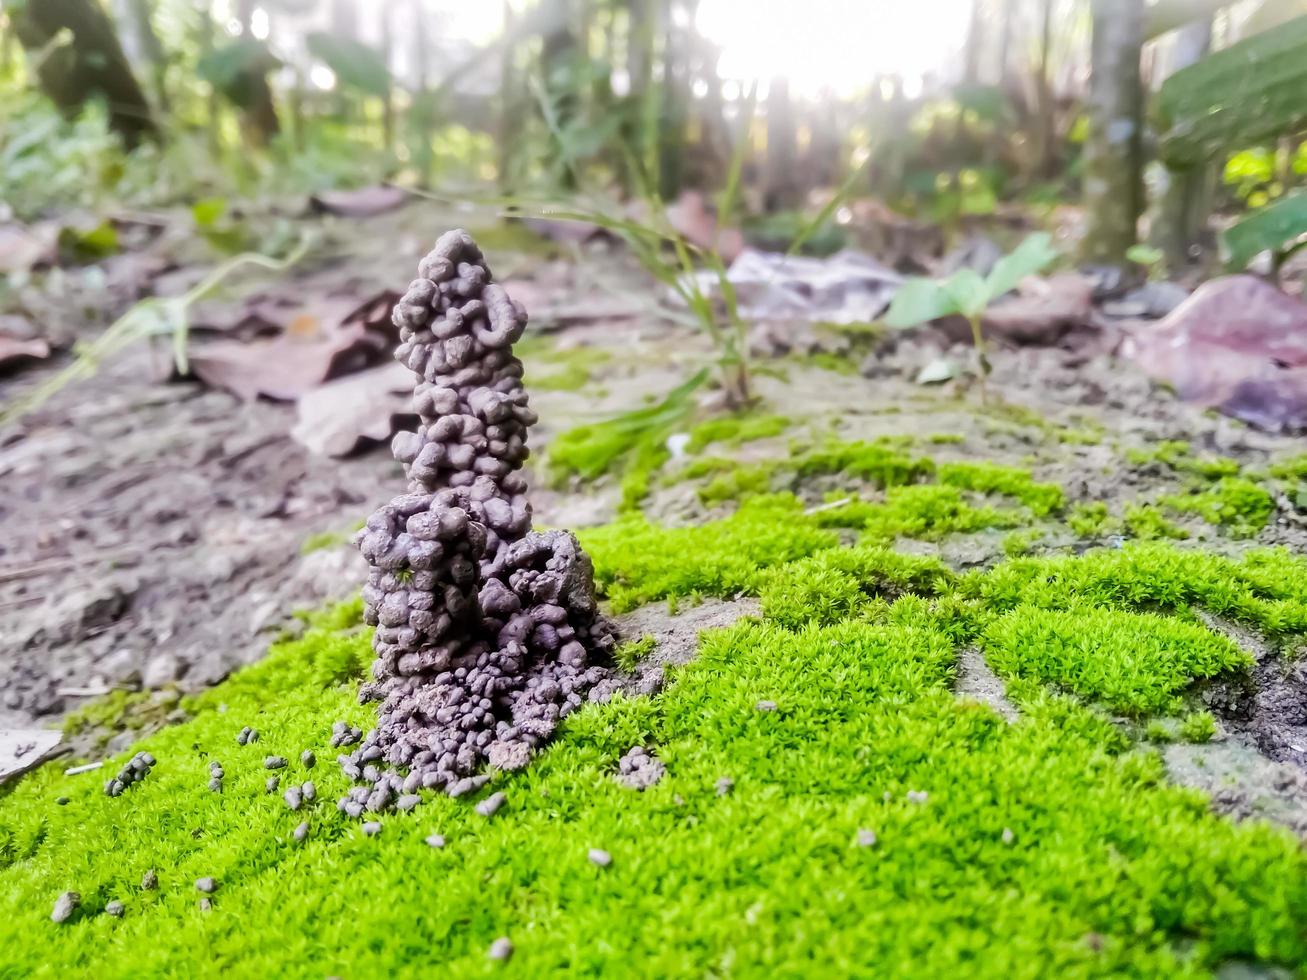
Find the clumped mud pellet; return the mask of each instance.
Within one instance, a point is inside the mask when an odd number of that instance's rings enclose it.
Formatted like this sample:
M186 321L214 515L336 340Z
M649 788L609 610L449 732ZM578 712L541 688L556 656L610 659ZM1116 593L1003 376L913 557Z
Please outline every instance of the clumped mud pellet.
M611 864L612 860L611 854L605 850L597 848L590 848L587 855L589 861L598 867L605 868Z
M1012 844L1015 838L1014 832L1009 828L1004 827L1001 836L1002 843L1006 845Z
M307 822L302 822L292 832L293 839L298 842L302 842L308 837L309 826Z
M198 908L202 911L208 911L212 909L212 902L209 898L205 897L198 900Z
M513 943L506 937L500 937L493 942L487 952L488 959L499 961L506 961L511 958L514 951Z
M150 772L155 763L155 759L149 752L138 752L120 769L116 776L107 781L104 788L105 794L112 797L118 796L128 788L144 779Z
M316 764L316 758L315 753L311 750L306 749L302 752L300 757L302 765L307 769L312 769Z
M147 871L142 875L141 888L144 890L153 890L157 888L158 884L158 880L156 872L152 869Z
M57 805L62 806L67 806L70 802L70 798L65 796L60 796L55 801Z
M115 900L111 900L106 903L104 911L108 914L112 916L121 918L124 914L125 910L125 906L121 901Z
M62 923L69 919L80 905L81 897L78 892L69 890L59 895L55 902L50 916L52 921L56 923Z
M877 836L874 831L867 829L858 829L855 839L856 845L860 847L874 847L877 842Z
M643 790L657 783L666 772L665 764L642 746L635 746L619 759L617 779L623 785L630 789Z
M259 732L248 726L244 726L238 734L236 739L239 745L246 745L257 741L259 736Z
M927 802L929 795L927 791L923 791L909 790L906 794L906 801L917 804L923 804Z
M300 788L302 797L305 802L313 802L316 798L316 785L311 781L305 781Z
M445 233L419 265L418 274L393 312L401 341L395 356L417 375L412 404L420 425L395 436L391 448L409 477L407 491L373 513L355 540L371 568L364 592L366 622L375 627L373 681L362 689L363 699L381 701L377 725L341 765L352 779L366 778L365 763L406 768L422 788L451 788L486 764L519 767L606 674L615 634L596 606L591 563L569 531L533 532L526 480L519 470L527 457L527 431L536 420L522 382L523 367L511 350L526 326L526 314L493 279L481 251L464 231ZM333 727L332 745L352 744L354 730L341 721Z
M475 811L480 815L487 818L491 817L503 806L506 801L506 795L502 792L497 792L476 804Z
M283 794L283 798L290 809L294 811L299 809L303 801L302 791L297 787L291 787Z
M776 701L766 700L759 700L755 706L756 710L760 712L775 712L778 707Z
M195 880L195 885L196 889L202 892L210 894L216 891L217 887L217 881L212 877L203 877Z
M274 755L266 757L264 761L264 765L265 769L274 770L286 767L288 763L284 757Z
M734 780L727 776L723 776L717 780L715 787L715 791L718 796L725 796L731 793L734 787Z
M380 822L373 821L363 823L362 827L363 833L369 836L375 836L380 833L382 826Z
M425 843L429 846L436 849L443 848L446 844L446 839L443 835L437 834L433 834L425 837Z
M265 783L265 788L267 793L273 793L277 792L279 788L280 778L276 774L268 777Z

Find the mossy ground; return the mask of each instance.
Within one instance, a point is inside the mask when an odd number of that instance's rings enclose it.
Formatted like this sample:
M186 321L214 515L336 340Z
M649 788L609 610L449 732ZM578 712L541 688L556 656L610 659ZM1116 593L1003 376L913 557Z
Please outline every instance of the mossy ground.
M761 617L703 635L699 658L674 672L663 694L585 706L526 772L494 777L509 802L492 820L474 814L470 801L433 797L412 813L383 816L381 834L368 838L333 805L347 785L327 744L336 719L367 727L373 713L353 696L371 657L357 602L336 609L256 664L184 706L191 717L138 743L160 760L149 778L116 799L102 795L103 772L69 777L48 766L0 798L0 976L387 976L575 973L664 976L1164 976L1199 975L1234 959L1302 969L1307 962L1307 856L1288 830L1215 816L1203 794L1171 786L1148 737L1211 737L1192 696L1197 682L1246 671L1248 656L1192 616L1201 607L1280 639L1307 631L1307 562L1282 550L1257 550L1233 560L1157 543L1013 559L990 569L958 574L933 557L897 553L885 543L968 513L1054 513L1062 497L1008 468L909 465L865 449L824 449L861 479L885 478L903 497L813 511L787 492L752 494L729 516L697 526L666 528L635 514L582 535L613 607L749 593L762 597ZM1022 713L1015 723L952 691L959 649L979 645ZM639 743L666 761L667 777L641 794L612 779L620 756ZM264 788L266 754L291 758L282 782L316 781L319 801L297 814ZM82 910L61 926L48 919L55 898L68 888L82 893ZM517 950L506 966L486 959L486 948L504 934ZM218 879L212 909L199 909L195 878ZM206 788L211 760L227 770L222 794ZM586 860L596 846L614 857L607 869ZM235 743L245 724L262 733L252 746ZM102 913L111 898L127 905L122 920ZM307 747L321 760L310 772L296 761ZM158 891L140 890L145 870L158 872ZM290 838L301 819L311 827L304 844ZM862 529L859 544L840 545L848 529ZM442 850L423 843L434 832L448 839ZM648 652L638 639L625 658Z

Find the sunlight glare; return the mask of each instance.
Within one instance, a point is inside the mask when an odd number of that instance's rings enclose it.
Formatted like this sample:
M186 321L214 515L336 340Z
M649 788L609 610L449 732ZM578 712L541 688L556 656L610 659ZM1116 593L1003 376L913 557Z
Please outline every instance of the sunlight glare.
M923 76L944 71L955 61L966 37L970 0L726 0L701 0L696 20L699 30L723 50L718 68L722 78L738 80L765 79L783 70L795 95L813 97L827 91L844 97L865 89L879 75L900 74L918 90Z

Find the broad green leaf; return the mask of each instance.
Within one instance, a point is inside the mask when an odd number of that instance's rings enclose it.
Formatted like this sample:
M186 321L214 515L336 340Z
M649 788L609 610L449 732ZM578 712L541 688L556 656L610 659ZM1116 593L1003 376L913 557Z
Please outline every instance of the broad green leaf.
M1307 81L1307 16L1298 16L1214 53L1166 78L1153 102L1152 111L1158 138L1158 155L1170 168L1192 168L1224 151L1237 150L1299 131L1307 121L1307 101L1303 95Z
M311 32L306 37L306 45L310 54L331 69L340 85L369 95L383 97L388 93L391 83L391 76L385 61L377 51L353 39L326 32Z
M946 290L937 282L923 278L910 278L903 282L894 294L890 307L883 320L886 326L897 329L915 326L950 314L959 312L959 308Z
M111 223L105 222L90 229L79 229L69 226L61 228L58 235L58 245L60 253L73 261L90 262L116 254L120 247L117 231Z
M1255 256L1264 251L1278 252L1294 244L1299 237L1307 234L1307 193L1298 193L1286 197L1253 213L1225 231L1222 237L1222 243L1227 255L1226 265L1233 270L1243 270Z
M965 267L958 270L940 284L955 305L958 311L968 318L978 316L983 313L991 297L991 293L985 279L973 269Z
M1156 265L1164 259L1164 254L1160 249L1143 243L1137 243L1126 250L1125 257L1130 261L1139 265L1148 266Z
M225 198L212 197L197 201L192 207L192 215L197 228L211 228L227 211L227 202Z
M1029 236L1012 252L997 261L986 279L990 300L996 299L1017 286L1020 280L1043 269L1056 259L1058 254L1051 244L1051 236L1047 233L1039 232Z
M256 92L250 82L252 78L263 75L279 66L281 62L260 41L250 38L240 38L219 46L202 57L197 66L197 74L239 107L249 107Z

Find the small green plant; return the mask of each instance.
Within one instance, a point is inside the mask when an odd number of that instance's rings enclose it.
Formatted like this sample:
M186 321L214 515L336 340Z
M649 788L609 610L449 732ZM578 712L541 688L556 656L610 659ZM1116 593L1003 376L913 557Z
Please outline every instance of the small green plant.
M650 634L645 634L637 639L624 642L616 648L613 655L614 661L620 669L628 673L634 670L638 663L654 651L657 645L656 638Z
M1016 250L1000 259L985 278L971 268L961 268L945 280L910 278L900 286L884 319L886 325L895 329L911 327L954 314L963 316L969 323L976 353L982 400L985 401L985 378L992 370L986 354L982 325L983 314L993 301L1013 289L1023 278L1047 267L1057 256L1048 233L1037 233L1028 237Z
M1185 741L1195 743L1205 743L1211 741L1216 734L1218 729L1216 719L1210 711L1200 710L1188 714L1181 723L1179 730L1179 734Z
M1127 260L1142 267L1150 280L1163 279L1166 275L1165 254L1161 249L1142 243L1137 243L1126 250L1125 256Z

